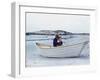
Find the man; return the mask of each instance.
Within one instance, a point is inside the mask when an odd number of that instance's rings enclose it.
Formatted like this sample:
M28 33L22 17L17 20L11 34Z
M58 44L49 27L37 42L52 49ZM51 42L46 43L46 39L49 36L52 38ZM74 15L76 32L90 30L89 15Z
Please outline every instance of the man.
M54 47L61 46L63 43L60 36L58 35L60 34L56 34L56 35L53 41L53 45Z

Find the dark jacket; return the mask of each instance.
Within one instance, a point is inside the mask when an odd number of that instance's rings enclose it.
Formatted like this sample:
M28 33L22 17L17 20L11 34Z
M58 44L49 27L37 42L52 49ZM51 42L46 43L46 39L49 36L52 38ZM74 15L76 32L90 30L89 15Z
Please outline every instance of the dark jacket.
M60 46L64 43L61 42L63 41L57 42L57 39L55 37L53 41L53 46L55 47Z

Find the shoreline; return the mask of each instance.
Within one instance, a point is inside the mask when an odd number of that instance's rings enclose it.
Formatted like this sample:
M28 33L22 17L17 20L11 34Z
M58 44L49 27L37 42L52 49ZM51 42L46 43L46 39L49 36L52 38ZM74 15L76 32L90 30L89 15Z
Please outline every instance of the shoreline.
M31 35L45 35L52 36L56 34L44 34L32 33L25 33L26 36ZM69 34L59 34L62 35L90 35L90 33L71 33Z

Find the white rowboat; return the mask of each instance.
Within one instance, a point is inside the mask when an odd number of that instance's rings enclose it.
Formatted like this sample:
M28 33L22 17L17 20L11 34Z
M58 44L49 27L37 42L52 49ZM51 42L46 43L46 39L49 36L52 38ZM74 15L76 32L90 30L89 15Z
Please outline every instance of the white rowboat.
M77 43L70 45L63 46L55 47L48 45L40 43L36 43L36 44L40 50L41 52L38 54L45 57L76 57L80 56L80 54L84 48L85 46L89 41L84 41L86 42Z

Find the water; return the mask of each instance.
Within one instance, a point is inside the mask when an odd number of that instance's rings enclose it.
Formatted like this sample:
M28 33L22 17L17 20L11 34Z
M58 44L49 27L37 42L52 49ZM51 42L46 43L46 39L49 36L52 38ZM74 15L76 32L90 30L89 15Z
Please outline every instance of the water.
M89 61L89 43L87 44L82 52L80 57L74 58L48 58L40 56L39 53L38 47L36 46L36 42L39 42L47 44L52 45L54 36L40 35L27 35L26 38L26 67L30 67L41 66L54 66L69 65L78 65L76 64L80 65L83 64L87 64L91 63ZM88 40L89 42L89 35L74 35L72 36L68 35L66 36L62 36L63 45L68 45L79 42Z

